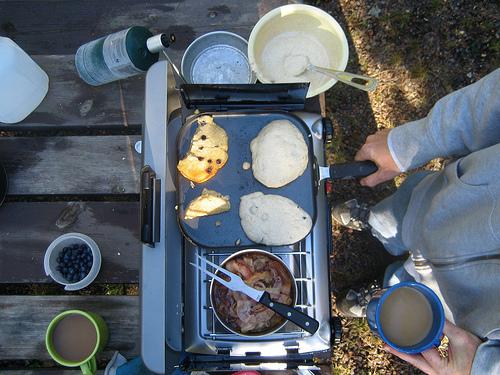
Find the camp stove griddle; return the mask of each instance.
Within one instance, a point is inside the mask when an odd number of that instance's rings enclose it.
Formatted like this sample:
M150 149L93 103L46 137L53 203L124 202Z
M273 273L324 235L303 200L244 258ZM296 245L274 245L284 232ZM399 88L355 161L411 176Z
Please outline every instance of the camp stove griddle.
M320 185L316 196L317 218L311 233L303 240L292 246L273 247L249 246L267 250L280 257L293 273L297 284L298 297L296 306L320 322L319 330L312 336L290 322L274 334L257 338L244 337L230 332L219 323L210 304L210 280L191 266L188 262L196 262L196 253L217 264L237 250L225 248L202 248L185 239L179 227L176 209L177 153L177 136L185 119L192 114L194 107L203 108L202 102L194 100L188 103L192 108L179 104L179 95L167 63L163 61L151 66L146 78L145 115L142 146L143 166L141 178L141 236L144 243L143 250L141 284L141 349L143 361L150 370L160 374L195 370L220 371L248 369L279 370L298 368L302 371L317 370L315 359L330 356L331 347L340 341L341 329L339 319L332 316L330 303L329 256L332 248L330 217L324 183ZM301 88L293 85L279 94L266 96L273 98L268 103L240 100L245 97L240 88L234 97L241 98L233 102L227 94L207 103L207 111L241 110L247 111L255 105L269 109L293 111L309 128L313 136L314 154L319 164L325 163L324 148L325 137L332 132L319 114L304 111L304 101L297 102L296 88ZM196 96L197 88L192 86L190 93Z

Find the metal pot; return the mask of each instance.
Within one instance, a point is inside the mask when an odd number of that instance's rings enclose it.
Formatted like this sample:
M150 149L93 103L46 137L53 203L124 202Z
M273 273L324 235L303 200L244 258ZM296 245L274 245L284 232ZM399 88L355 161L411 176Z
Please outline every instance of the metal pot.
M238 251L227 258L219 265L222 267L229 261L239 257L245 254L253 253L262 254L270 258L279 262L287 272L292 282L291 298L293 302L293 306L295 306L297 302L297 287L295 279L290 270L280 257L265 250L253 249L245 249L247 250ZM257 333L243 333L236 331L228 326L220 316L217 310L214 306L214 280L212 280L210 287L210 302L216 317L219 321L227 330L244 337L260 337L270 335L281 329L287 322L287 320L285 320L281 323L264 331Z
M181 73L188 83L205 84L242 84L255 83L257 78L250 67L247 55L247 51L248 45L246 40L240 36L236 34L224 31L215 31L203 35L194 40L188 47L183 56L181 64Z

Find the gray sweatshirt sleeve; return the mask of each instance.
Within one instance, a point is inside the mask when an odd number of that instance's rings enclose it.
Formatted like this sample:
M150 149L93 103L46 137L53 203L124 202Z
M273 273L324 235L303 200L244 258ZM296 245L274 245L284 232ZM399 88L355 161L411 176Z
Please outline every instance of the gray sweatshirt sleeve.
M395 128L389 133L388 142L389 149L393 158L401 171L406 171L420 166L437 157L457 157L466 155L474 151L485 148L500 142L500 69L497 69L477 82L464 88L454 92L440 99L425 118L405 124Z
M499 374L500 374L500 340L488 340L479 346L476 352L473 363L471 371L471 375Z

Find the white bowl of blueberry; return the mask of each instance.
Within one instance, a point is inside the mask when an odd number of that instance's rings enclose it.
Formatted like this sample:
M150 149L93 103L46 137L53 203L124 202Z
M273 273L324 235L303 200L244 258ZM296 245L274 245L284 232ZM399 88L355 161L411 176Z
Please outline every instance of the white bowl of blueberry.
M46 275L51 277L56 282L65 286L65 290L72 291L83 289L91 283L96 277L99 272L101 265L101 255L97 244L89 237L83 234L77 233L69 233L56 238L49 246L46 251L44 261L44 266Z

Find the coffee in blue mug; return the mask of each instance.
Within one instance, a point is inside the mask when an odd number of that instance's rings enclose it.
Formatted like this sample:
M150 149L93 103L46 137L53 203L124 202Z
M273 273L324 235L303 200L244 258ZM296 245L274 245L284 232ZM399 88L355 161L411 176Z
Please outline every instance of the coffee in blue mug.
M403 353L412 354L420 353L440 344L445 319L443 307L437 295L429 288L422 284L415 282L402 282L390 288L377 291L367 306L367 318L370 329L391 347Z

